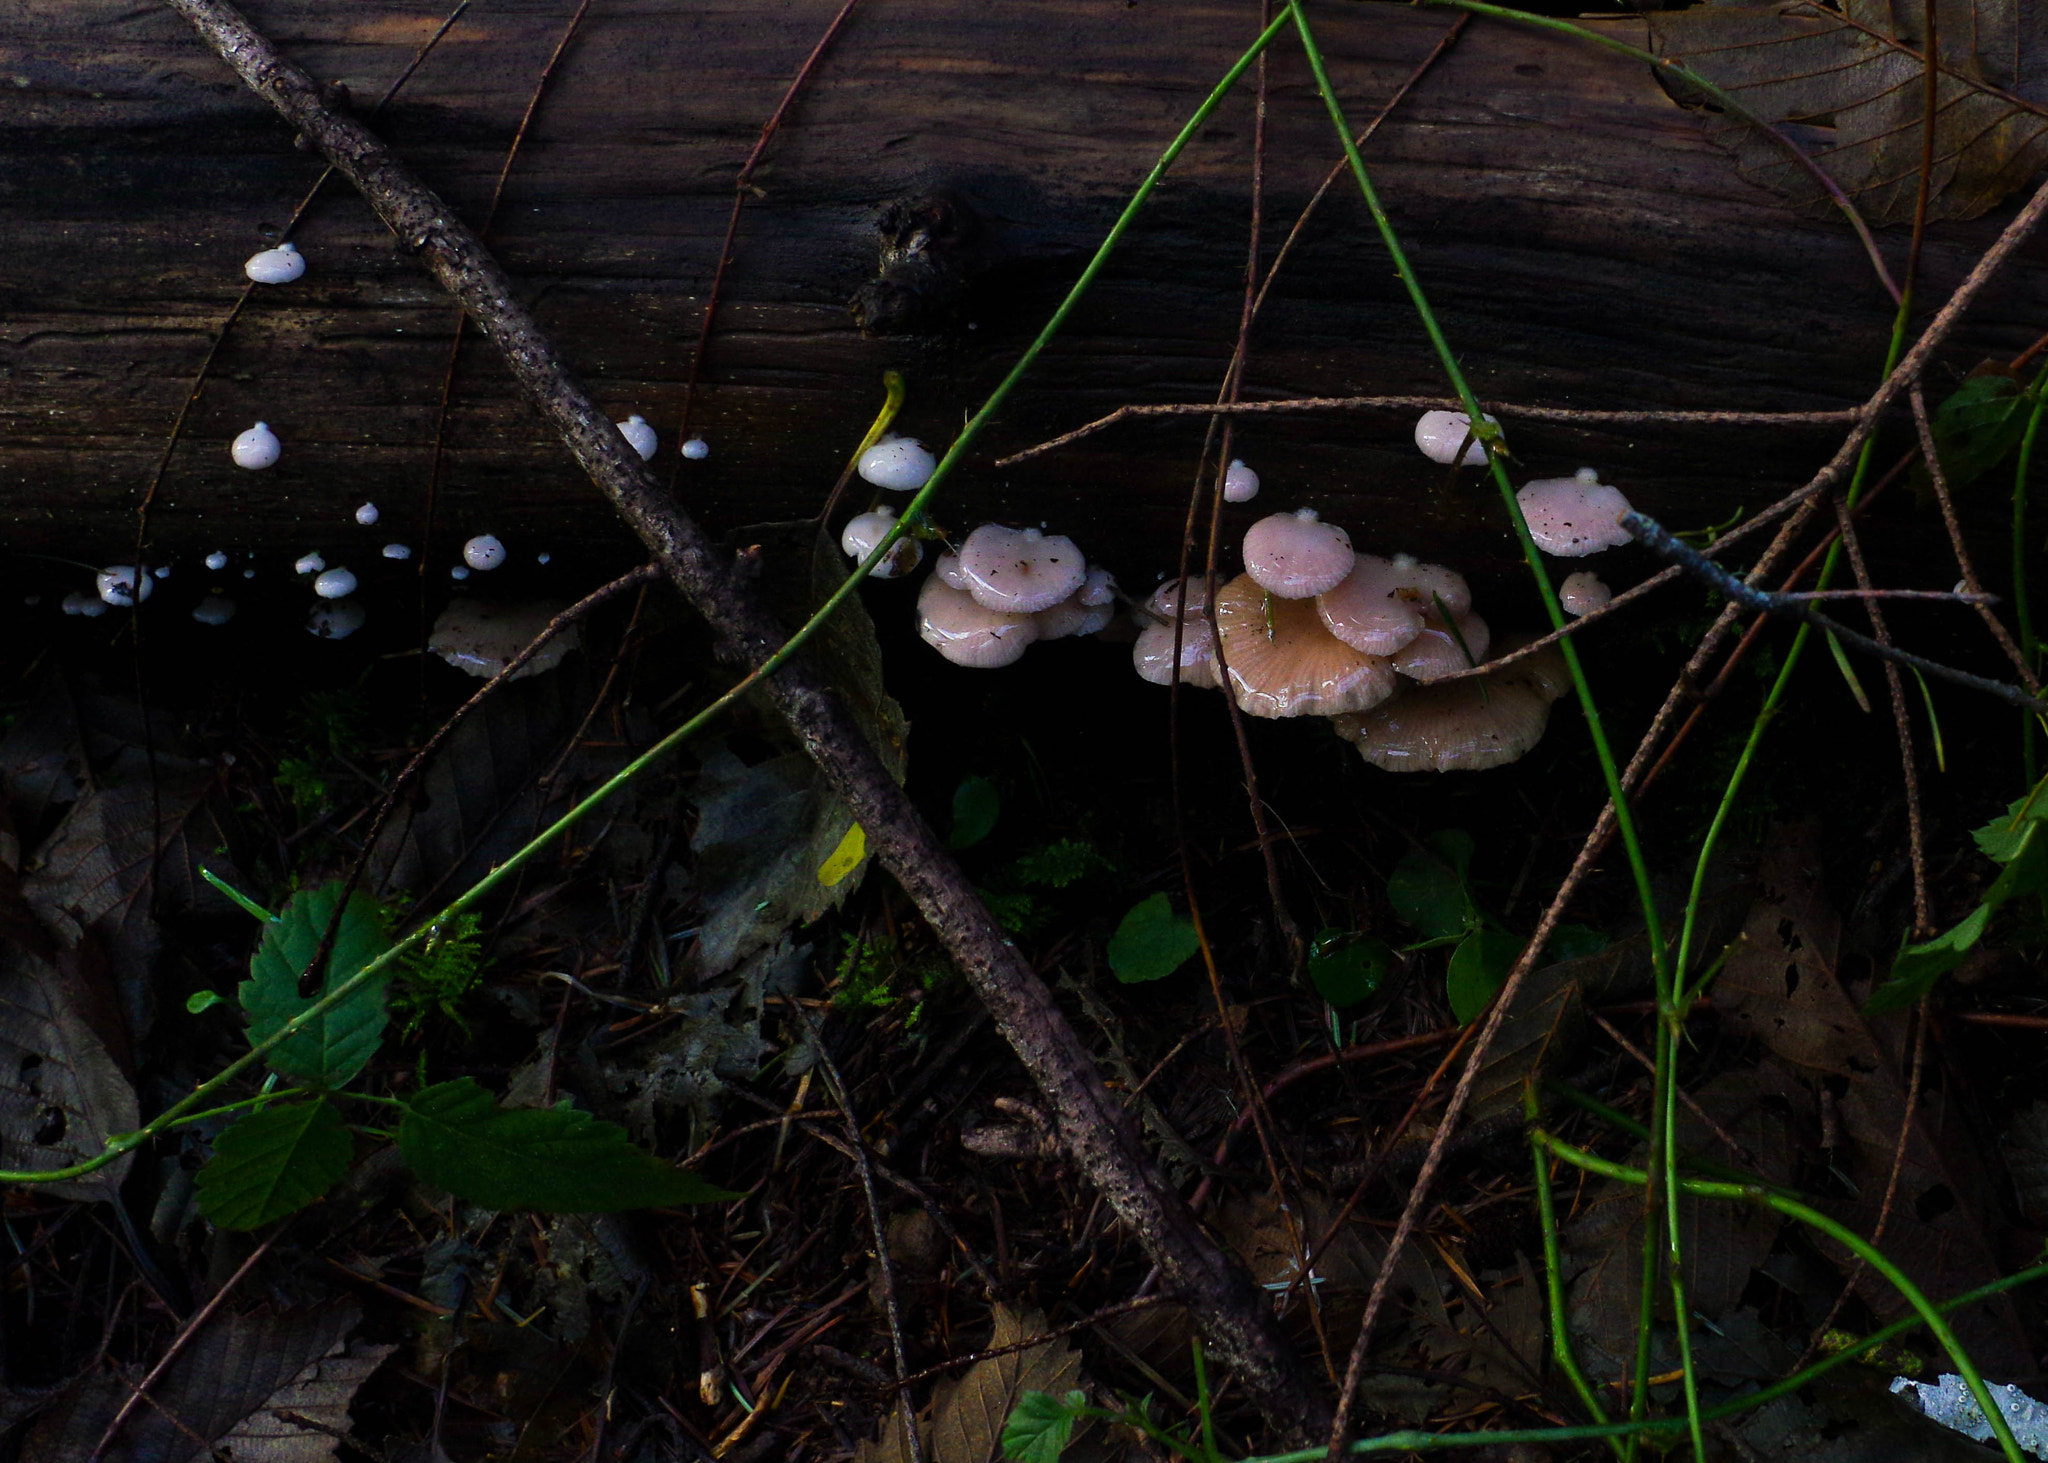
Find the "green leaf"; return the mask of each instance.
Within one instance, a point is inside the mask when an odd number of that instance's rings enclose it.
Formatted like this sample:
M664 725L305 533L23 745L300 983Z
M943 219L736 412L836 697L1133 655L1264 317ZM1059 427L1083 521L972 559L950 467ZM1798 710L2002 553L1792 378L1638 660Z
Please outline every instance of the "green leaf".
M193 993L186 999L185 1008L189 1014L197 1015L225 1001L225 997L212 990L201 990Z
M2048 796L2044 796L2042 788L2038 787L2010 803L2006 812L1975 831L1972 836L1981 852L1998 863L2009 864L2020 850L2026 834L2036 823L2048 818Z
M298 996L299 974L311 963L339 901L342 885L336 881L295 894L275 923L269 924L251 963L251 978L238 987L252 1042L261 1042L313 1004L313 999ZM377 1050L387 1019L385 989L389 979L376 977L268 1054L271 1069L313 1087L340 1087L360 1072ZM358 890L345 908L320 994L340 986L389 947L376 902Z
M2001 374L1988 374L1968 379L1932 411L1930 423L1945 476L1951 488L1964 485L1987 472L2019 444L2032 404L2018 380Z
M337 1111L324 1097L307 1101L280 1101L242 1116L216 1139L213 1155L195 1177L200 1211L218 1227L233 1230L252 1230L313 1203L346 1173L354 1153L350 1132Z
M406 1103L399 1129L400 1152L421 1179L488 1209L564 1213L607 1212L740 1198L633 1145L624 1130L564 1103L549 1109L505 1108L472 1079L466 1077L424 1088Z
M1483 1011L1504 983L1525 943L1524 938L1497 926L1482 923L1458 945L1448 964L1445 986L1454 1017L1461 1024L1466 1024Z
M1001 1434L1003 1457L1011 1463L1057 1463L1070 1441L1074 1427L1086 1404L1085 1392L1073 1390L1060 1397L1041 1391L1026 1391L1018 1399Z
M948 841L951 849L962 850L981 842L993 831L999 816L1001 804L1000 794L994 783L984 777L971 776L962 780L955 791L952 803L953 826Z
M1471 836L1461 829L1443 830L1427 838L1423 849L1411 850L1396 866L1388 880L1387 897L1397 916L1417 930L1425 943L1453 939L1465 931L1474 913L1465 880L1475 848Z
M1992 914L2003 904L2014 897L2048 891L2048 834L2043 834L2043 823L2030 817L2025 823L2000 877L1986 890L1977 909L1949 931L1920 944L1903 944L1887 978L1864 1005L1865 1014L1877 1014L1912 1006L1944 976L1959 965L1985 933Z
M1393 950L1383 941L1371 936L1350 937L1343 931L1325 930L1313 941L1306 969L1314 988L1331 1006L1342 1008L1364 1000L1378 991L1391 965Z
M1134 906L1123 918L1107 947L1108 964L1120 981L1127 984L1147 982L1169 976L1200 948L1192 923L1174 912L1165 893L1155 893Z

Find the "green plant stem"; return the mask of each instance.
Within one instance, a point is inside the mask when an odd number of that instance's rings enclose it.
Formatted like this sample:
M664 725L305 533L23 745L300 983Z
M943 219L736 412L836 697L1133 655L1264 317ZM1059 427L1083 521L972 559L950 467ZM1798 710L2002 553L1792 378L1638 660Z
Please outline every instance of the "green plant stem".
M108 1137L103 1153L57 1170L0 1172L0 1185L66 1181L95 1171L137 1147L204 1104L239 1075L344 1000L383 974L402 954L427 939L434 927L473 906L556 838L640 772L699 731L740 696L785 664L883 558L914 516L925 506L972 440L1059 329L1100 272L1156 184L1247 69L1287 24L1290 12L1282 10L1212 90L1146 176L1090 262L1041 332L959 435L890 533L787 641L731 689L636 758L441 911L361 969L138 1130Z
M1487 445L1488 467L1554 630L1562 630L1566 619L1496 447L1499 431L1489 423L1438 323L1371 180L1300 0L1288 6L1313 74L1362 197L1443 370L1464 409L1470 433ZM1647 863L1630 806L1594 695L1571 636L1557 642L1580 704L1620 834L1644 921L1660 1012L1667 1023L1675 1024L1673 979ZM1647 1356L1652 1265L1646 1268L1645 1312L1639 1344L1638 1388L1631 1412L1639 1416L1647 1410ZM1646 1195L1646 1247L1654 1230L1659 1193L1653 1185ZM1660 1064L1658 1081L1668 1080Z
M1952 1331L1942 1313L1883 1252L1848 1227L1808 1205L1755 1186L1685 1178L1681 1191L1704 1198L1754 1203L1814 1228L1850 1251L1884 1279L1910 1305L1950 1357L1991 1426L2009 1463L2027 1463L2027 1459L1976 1367ZM1620 1182L1646 1185L1647 1174L1581 1150L1538 1128L1531 1138L1567 1163Z
M1578 1362L1571 1339L1563 1281L1561 1252L1550 1169L1550 1157L1540 1144L1531 1142L1543 1251L1547 1303L1553 1359L1565 1375L1588 1415L1602 1425L1610 1421ZM1619 1459L1627 1454L1622 1439L1609 1438L1609 1446ZM1525 1104L1533 1116L1533 1099Z
M1553 1079L1545 1079L1542 1084L1544 1089L1622 1132L1645 1142L1649 1141L1650 1129L1622 1112L1575 1088ZM1681 1152L1680 1162L1703 1175L1745 1185L1762 1186L1794 1198L1801 1197L1796 1191L1733 1167L1718 1163L1691 1152Z

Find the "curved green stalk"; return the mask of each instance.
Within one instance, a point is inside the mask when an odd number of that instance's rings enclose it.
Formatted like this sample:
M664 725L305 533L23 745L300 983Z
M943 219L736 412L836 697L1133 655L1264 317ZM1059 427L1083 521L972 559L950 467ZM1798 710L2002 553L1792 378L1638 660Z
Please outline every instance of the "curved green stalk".
M1808 1205L1757 1186L1685 1178L1681 1191L1701 1197L1755 1203L1813 1228L1849 1250L1885 1280L1912 1308L1950 1357L1991 1426L2009 1463L2027 1463L2027 1459L1973 1362L1939 1310L1883 1252L1848 1227ZM1581 1168L1624 1183L1646 1184L1647 1174L1583 1151L1539 1129L1531 1137L1563 1160Z
M896 526L790 638L734 687L633 760L458 898L331 991L138 1130L108 1137L103 1153L64 1168L35 1171L0 1171L0 1185L64 1182L96 1171L188 1115L274 1049L385 972L404 953L425 940L436 926L473 906L544 847L644 769L697 732L735 700L790 659L884 557L990 417L1057 332L1096 277L1157 183L1236 82L1286 25L1290 12L1284 11L1271 22L1210 93L1153 166L1074 285L1041 332L956 439ZM879 424L885 426L901 399L899 385L892 382Z
M1610 1420L1579 1365L1570 1336L1553 1191L1548 1155L1540 1143L1531 1142L1538 1210L1542 1238L1547 1307L1553 1358L1564 1374L1588 1415L1603 1425ZM1619 1459L1627 1454L1621 1438L1609 1438L1609 1445ZM1525 1108L1533 1109L1534 1103L1525 1101Z

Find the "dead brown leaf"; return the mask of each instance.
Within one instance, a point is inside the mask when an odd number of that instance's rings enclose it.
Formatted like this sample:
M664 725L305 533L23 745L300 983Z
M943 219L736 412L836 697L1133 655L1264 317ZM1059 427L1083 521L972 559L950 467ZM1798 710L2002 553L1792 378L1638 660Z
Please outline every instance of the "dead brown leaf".
M1018 1398L1027 1390L1062 1394L1079 1386L1080 1357L1063 1339L976 1363L953 1384L941 1383L918 1424L928 1463L996 1463L1001 1457L1000 1435ZM899 1404L885 1423L880 1440L865 1444L857 1455L858 1463L910 1463L904 1408ZM1015 1344L1048 1329L1043 1317L1034 1311L1013 1311L999 1304L994 1307L994 1331L987 1346L992 1349Z
M1788 133L1831 175L1873 226L1910 220L1915 207L1925 111L1923 6L1882 0L1842 0L1838 8L1811 3L1711 4L1602 26L1635 41L1648 25L1651 50L1678 60L1725 91L1762 120ZM1929 206L1931 218L1976 218L2029 181L2048 160L2048 116L2037 109L2048 100L2048 12L1999 0L1936 0L1940 59ZM1734 153L1745 176L1786 195L1801 209L1819 215L1832 207L1823 189L1780 145L1737 116L1715 115L1711 136Z

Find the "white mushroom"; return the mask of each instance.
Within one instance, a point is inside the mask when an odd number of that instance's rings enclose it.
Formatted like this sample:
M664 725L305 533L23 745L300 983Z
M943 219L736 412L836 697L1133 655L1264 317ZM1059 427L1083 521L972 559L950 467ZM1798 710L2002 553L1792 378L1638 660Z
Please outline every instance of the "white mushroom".
M841 549L856 563L862 562L896 525L897 515L893 509L882 507L849 520L842 534ZM889 552L871 571L871 578L897 578L916 568L923 558L923 547L917 539L907 536L897 540Z
M1260 479L1258 474L1240 459L1233 459L1226 468L1222 490L1225 501L1233 503L1247 502L1256 496L1260 488Z
M972 668L996 668L1014 663L1039 635L1038 626L1030 614L1013 614L991 609L971 595L950 587L935 575L927 578L921 589L918 603L920 636L953 663Z
M1356 559L1348 535L1341 527L1321 522L1314 510L1305 508L1293 513L1277 513L1255 523L1245 536L1242 553L1247 573L1260 587L1279 598L1307 599L1335 588L1351 570Z
M357 576L344 566L323 571L315 580L313 587L315 594L321 598L333 600L345 598L357 589Z
M394 542L384 545L381 551L382 558L393 560L405 560L410 558L412 552L409 546L403 543Z
M227 623L236 613L237 606L232 599L218 595L209 595L201 600L192 611L192 618L199 623L215 626Z
M704 460L710 455L710 447L703 437L692 437L681 444L680 453L684 458L692 460Z
M503 564L508 554L501 541L491 534L480 534L468 540L463 547L462 555L466 565L474 570L491 570Z
M306 261L293 243L286 241L272 248L258 252L245 261L244 272L251 281L261 284L272 285L292 282L301 277L306 270Z
M134 606L139 600L146 601L153 592L154 582L147 572L141 572L133 565L112 565L99 572L96 577L96 588L99 599L107 605L126 608Z
M294 572L301 575L317 574L326 568L324 557L317 552L309 552L294 563Z
M860 455L856 470L862 479L874 486L893 491L914 491L923 487L937 466L937 457L918 440L905 437L885 436Z
M281 454L281 442L265 422L260 421L237 436L231 446L231 456L236 465L251 470L267 469L277 462Z
M317 605L309 616L307 626L308 632L319 638L334 640L346 638L361 628L366 621L366 611L359 601L351 599L339 599Z
M357 507L354 513L354 519L357 524L363 526L373 526L379 521L381 514L376 504L370 502L366 502Z
M207 568L214 571L224 570L228 566L229 560L228 556L224 551L216 550L209 553L204 561Z
M614 424L627 442L644 461L653 459L658 449L658 434L642 415L632 414L625 421Z
M1017 530L986 523L971 532L958 551L959 572L967 578L967 591L985 607L1009 614L1028 614L1054 606L1083 586L1087 563L1073 540L1064 536L1048 536L1035 527Z
M1612 601L1612 592L1597 575L1590 571L1580 571L1567 576L1558 589L1560 606L1569 616L1582 616L1604 607Z
M1432 461L1448 465L1457 457L1461 443L1465 445L1460 466L1484 466L1487 460L1486 450L1476 437L1471 435L1470 418L1464 412L1428 411L1418 419L1414 432L1415 445ZM1487 425L1497 425L1497 419L1491 414L1481 413Z

